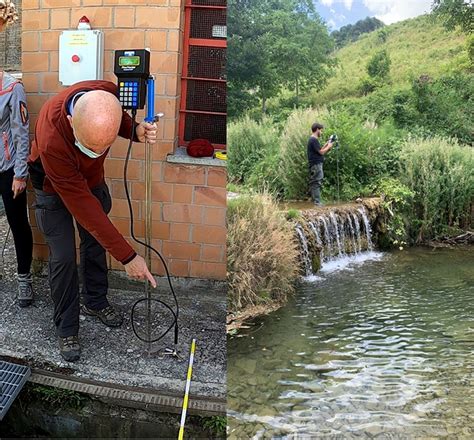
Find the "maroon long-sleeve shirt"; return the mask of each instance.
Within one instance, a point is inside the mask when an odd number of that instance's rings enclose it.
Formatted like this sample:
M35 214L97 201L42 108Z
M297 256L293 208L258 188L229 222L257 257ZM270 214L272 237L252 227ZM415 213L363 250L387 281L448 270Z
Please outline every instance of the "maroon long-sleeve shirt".
M75 146L75 139L72 128L67 118L68 112L67 106L71 98L80 91L103 90L112 93L117 96L117 87L113 82L95 80L80 82L64 90L46 102L40 111L35 128L35 136L28 162L33 187L49 193L57 193L68 210L80 225L86 229L113 257L124 264L132 260L136 254L134 250L114 226L104 211L98 199L92 194L90 189L104 183L104 163L106 154L94 159L88 157ZM124 111L119 132L119 136L130 139L133 122L129 115ZM135 129L133 135L136 141Z

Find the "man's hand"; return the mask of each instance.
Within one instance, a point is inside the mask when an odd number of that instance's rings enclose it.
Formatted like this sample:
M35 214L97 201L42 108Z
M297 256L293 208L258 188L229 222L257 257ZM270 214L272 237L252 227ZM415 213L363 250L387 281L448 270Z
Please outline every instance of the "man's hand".
M25 181L17 180L14 179L12 184L13 198L15 198L20 194L26 189L26 183Z
M156 287L156 282L153 276L149 271L146 264L144 259L140 256L138 254L135 258L128 263L124 265L126 272L129 277L133 279L144 280L148 280L155 289Z
M151 145L152 144L156 143L157 135L157 127L155 123L151 124L146 122L141 122L140 124L136 126L136 134L141 143L142 142L148 141Z
M320 153L324 155L325 154L333 147L333 143L328 141L320 150Z

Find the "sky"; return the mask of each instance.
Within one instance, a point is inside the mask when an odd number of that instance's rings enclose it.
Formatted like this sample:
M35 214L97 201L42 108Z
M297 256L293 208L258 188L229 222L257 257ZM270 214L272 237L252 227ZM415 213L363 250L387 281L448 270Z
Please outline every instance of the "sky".
M427 13L431 10L432 0L314 0L317 11L328 25L330 30L336 30L345 25L354 23L369 16L378 18L386 24L390 24Z

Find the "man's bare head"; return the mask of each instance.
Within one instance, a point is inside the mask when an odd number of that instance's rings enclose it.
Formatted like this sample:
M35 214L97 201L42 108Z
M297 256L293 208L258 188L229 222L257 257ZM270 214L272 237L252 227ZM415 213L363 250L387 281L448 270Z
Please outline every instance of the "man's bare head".
M76 139L84 146L97 153L101 153L111 146L117 137L122 118L123 111L119 100L112 94L105 91L98 90L87 92L79 98L74 106L73 115L68 117L75 134Z

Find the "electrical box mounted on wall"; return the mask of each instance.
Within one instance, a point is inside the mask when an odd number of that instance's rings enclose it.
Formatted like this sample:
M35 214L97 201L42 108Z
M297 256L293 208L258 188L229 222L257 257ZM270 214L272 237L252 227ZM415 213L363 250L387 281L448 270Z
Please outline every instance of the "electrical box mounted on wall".
M60 36L59 45L59 81L65 86L71 85L84 80L90 80L103 79L103 63L104 41L103 32L98 30L73 30L69 31L63 31Z

